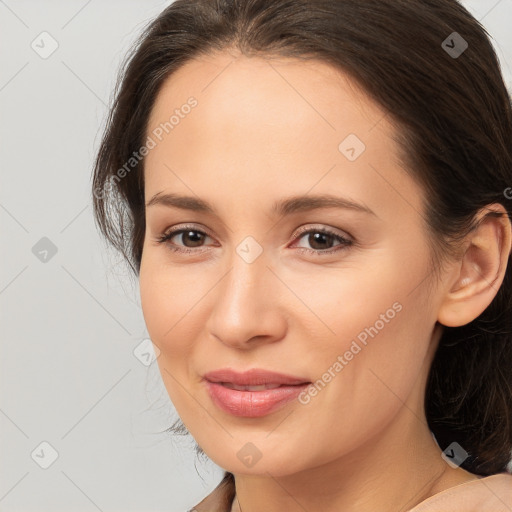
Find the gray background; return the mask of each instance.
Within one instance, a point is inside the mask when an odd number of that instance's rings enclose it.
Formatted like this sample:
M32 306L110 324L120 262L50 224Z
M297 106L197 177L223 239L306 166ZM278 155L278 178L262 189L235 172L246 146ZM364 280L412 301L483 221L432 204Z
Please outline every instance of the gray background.
M144 25L170 2L161 0L45 0L0 0L0 140L2 185L0 189L0 220L2 231L0 278L1 349L0 370L0 511L160 511L181 512L192 506L217 485L223 471L212 463L197 463L190 438L172 438L162 432L176 417L154 361L152 365L143 340L147 338L136 281L129 278L120 257L106 249L94 226L89 191L92 165L121 59ZM490 32L502 63L505 80L512 87L512 0L476 0L463 2ZM46 57L53 44L59 47Z

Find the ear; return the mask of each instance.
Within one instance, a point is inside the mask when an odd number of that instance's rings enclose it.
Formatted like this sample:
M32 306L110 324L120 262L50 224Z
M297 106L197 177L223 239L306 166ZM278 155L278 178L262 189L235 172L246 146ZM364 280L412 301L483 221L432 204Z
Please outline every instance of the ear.
M511 249L511 223L506 210L501 204L491 204L480 210L476 216L477 225L468 235L464 245L465 249L460 259L455 266L448 283L447 291L442 301L438 314L438 322L445 326L456 327L465 325L479 316L489 305L496 295L503 281L509 260ZM500 216L495 213L505 214Z

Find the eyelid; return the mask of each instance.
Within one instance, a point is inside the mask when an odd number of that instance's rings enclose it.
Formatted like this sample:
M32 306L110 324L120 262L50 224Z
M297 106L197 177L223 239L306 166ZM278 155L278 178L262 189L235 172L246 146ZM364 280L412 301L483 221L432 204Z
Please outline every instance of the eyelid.
M339 232L338 228L332 228L328 226L320 224L308 224L298 228L292 235L293 239L306 232L317 229L320 231L326 231L345 239L348 241L353 241L353 237L345 231ZM168 230L166 229L163 234L166 235L172 233L173 235L188 229L200 232L202 232L211 238L215 238L208 229L203 226L195 224L185 224L181 226L179 225Z
M294 239L303 234L311 231L315 231L326 232L335 236L339 236L347 241L354 242L353 237L346 232L332 227L320 224L309 224L300 227L294 232L293 237Z
M162 234L163 237L168 235L173 236L181 233L188 230L203 233L211 238L215 238L208 229L201 225L195 224L186 224L182 225L178 225L171 228L165 230Z
M351 235L347 235L344 231L341 235L337 229L324 225L307 224L298 228L292 235L292 243L296 243L303 235L312 232L320 232L332 236L338 240L339 244L331 248L323 250L319 250L302 247L296 247L299 251L319 256L332 254L354 245L354 240ZM165 230L163 234L156 237L156 241L160 243L167 243L171 250L183 253L194 253L198 254L205 251L204 247L191 248L178 246L169 242L170 239L189 230L199 232L213 239L215 239L206 228L191 224L177 225L171 229Z
M171 229L164 230L162 234L156 236L155 241L162 243L169 242L169 239L173 237L183 233L187 231L193 231L201 233L213 239L215 238L207 229L202 226L198 227L198 225L190 224L186 224L182 225L175 226ZM184 247L182 251L194 251L196 252L201 251L204 247L194 248L190 248Z
M324 257L335 256L355 245L354 239L350 236L341 235L333 228L325 226L318 227L312 226L307 226L299 228L299 230L294 233L292 247L296 245L305 234L312 233L322 233L332 237L338 241L339 243L333 247L324 250L320 250L297 246L296 249L300 252L310 255L314 258L320 258Z

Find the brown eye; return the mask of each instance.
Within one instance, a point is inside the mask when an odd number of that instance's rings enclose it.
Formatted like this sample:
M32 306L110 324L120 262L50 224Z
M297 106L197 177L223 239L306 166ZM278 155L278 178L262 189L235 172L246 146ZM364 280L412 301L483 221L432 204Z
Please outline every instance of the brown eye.
M321 232L316 232L314 233L310 232L307 236L307 240L311 247L316 250L321 250L328 249L332 247L333 242L335 242L335 238L333 235Z
M330 230L324 228L322 229L310 229L306 231L303 231L297 239L300 240L304 239L310 248L298 245L297 246L300 250L319 255L326 254L330 254L346 248L351 245L353 242Z
M194 252L194 248L202 248L205 238L210 238L208 234L200 230L184 227L186 228L176 229L166 233L157 238L157 242L164 243L172 250L184 252ZM176 239L176 242L171 240Z
M199 231L195 230L182 230L174 233L169 239L173 238L177 236L181 235L181 242L187 247L199 247L202 243L207 235Z

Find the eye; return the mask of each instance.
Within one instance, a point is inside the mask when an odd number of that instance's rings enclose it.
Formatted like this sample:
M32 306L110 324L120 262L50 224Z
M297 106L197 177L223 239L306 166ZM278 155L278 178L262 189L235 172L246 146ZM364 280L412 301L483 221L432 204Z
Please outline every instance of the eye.
M201 249L201 244L204 242L205 238L210 238L208 234L192 226L188 227L187 226L175 229L163 234L155 239L159 243L166 243L171 250L184 253L197 252L197 248ZM170 243L173 238L178 238L181 236L182 243L190 244L183 247L174 243Z
M296 235L295 240L300 240L304 238L312 248L297 246L300 251L320 256L337 252L345 249L354 243L352 241L329 229L325 228L311 228L307 229L303 229ZM156 238L156 241L161 244L165 243L170 250L183 253L198 253L202 247L206 238L211 238L206 232L197 229L193 226L184 226L167 232ZM179 240L181 236L181 245L171 241L174 237ZM332 242L338 242L333 249Z
M311 228L300 231L298 239L305 239L306 243L310 245L312 249L305 247L297 247L302 251L320 256L327 254L331 254L345 249L354 243L352 241L327 228ZM339 243L333 247L332 243L336 241Z

